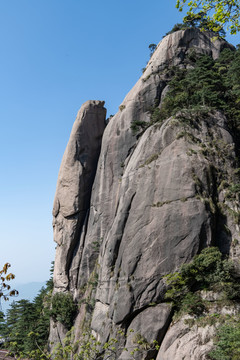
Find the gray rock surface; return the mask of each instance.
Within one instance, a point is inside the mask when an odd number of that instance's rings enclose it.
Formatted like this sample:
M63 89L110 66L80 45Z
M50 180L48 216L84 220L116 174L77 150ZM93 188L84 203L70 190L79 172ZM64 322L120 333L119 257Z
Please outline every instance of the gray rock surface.
M69 141L63 157L59 173L56 192L53 209L53 219L54 239L57 244L54 268L54 292L69 290L69 269L72 267L71 273L73 278L75 276L74 267L81 256L81 249L84 239L84 230L88 215L91 192L101 146L101 141L105 126L106 111L103 101L87 101L78 112L77 117L73 126ZM66 333L62 324L56 324L52 322L52 326L50 326L50 343L58 342Z
M219 246L228 253L231 239L227 241L215 211L216 176L212 168L212 162L220 166L224 160L212 150L211 160L204 155L203 147L210 148L213 140L221 144L229 154L228 163L231 168L235 156L233 140L228 130L224 116L220 112L211 113L193 128L186 126L177 118L166 119L161 126L158 122L152 125L145 131L134 132L131 127L132 123L142 121L149 123L151 119L150 108L161 106L161 99L165 95L169 79L166 70L173 66L188 67L186 54L193 50L199 53L208 54L216 58L224 47L233 47L222 40L212 41L209 33L203 33L196 29L182 30L167 36L159 44L148 64L145 72L123 101L118 112L110 121L104 132L101 147L101 137L104 129L105 110L102 102L87 102L80 110L67 147L60 170L53 212L54 218L54 235L57 245L54 275L55 291L71 290L75 300L82 304L75 325L77 339L86 314L89 329L103 343L121 327L128 334L131 326L149 341L156 339L160 342L164 338L171 315L169 306L164 303L165 282L163 276L178 269L181 264L188 262L203 248L219 241ZM229 220L228 224L237 235L236 225ZM173 354L177 345L174 339L171 348ZM128 335L127 346L131 346L132 337ZM196 360L198 355L193 353L189 359ZM126 359L124 352L118 358ZM224 195L216 201L224 201ZM86 306L86 302L91 303L91 308ZM176 360L181 358L168 357ZM149 358L146 353L143 358Z
M136 360L145 357L151 358L155 355L156 357L156 351L151 350L151 346L156 338L160 342L162 341L171 318L171 306L168 304L158 304L158 305L149 307L136 316L130 324L127 334L127 340L125 346L126 350L123 350L122 354L120 355L119 359L124 360L129 360L129 353L137 346L139 346L139 353L135 355ZM146 349L144 346L144 343L150 344L150 349ZM143 346L138 345L138 340L143 340Z
M54 272L54 284L57 289L65 290L69 288L69 275L68 273L70 265L74 260L76 247L79 243L80 233L86 221L86 216L89 210L89 205L92 187L101 146L101 141L105 126L106 108L105 110L103 101L87 101L81 108L74 123L68 144L63 157L59 173L56 192L53 209L53 219L54 239L57 244Z
M156 360L167 360L171 359L178 360L209 360L208 354L213 348L214 344L213 339L215 338L218 327L221 325L217 317L215 323L205 319L205 323L198 323L197 319L189 315L184 315L182 318L172 323L167 332L163 340L157 356ZM221 305L221 302L215 301L219 294L213 294L211 291L208 295L212 303L208 310L209 312L208 316L219 314L217 316L236 316L239 312L239 305Z
M211 352L213 345L213 338L216 332L215 326L207 326L203 327L195 325L191 327L184 322L186 319L184 318L179 321L171 326L166 335L159 350L158 355L156 360L168 360L172 359L177 360L208 360L209 358L207 355L210 350Z

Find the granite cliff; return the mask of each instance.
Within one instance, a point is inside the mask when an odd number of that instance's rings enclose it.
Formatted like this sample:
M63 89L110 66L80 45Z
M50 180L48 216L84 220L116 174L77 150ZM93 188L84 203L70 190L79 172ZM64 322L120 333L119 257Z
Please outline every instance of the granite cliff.
M161 122L153 122L152 115L155 109L160 109L167 92L172 67L190 68L189 55L193 50L197 54L206 54L216 59L224 48L234 49L225 40L211 39L211 34L201 32L197 29L179 30L167 36L159 43L142 76L120 105L118 113L106 122L106 112L103 101L89 101L83 104L77 116L60 168L53 210L54 239L57 243L54 274L54 293L70 292L79 308L73 324L75 340L80 339L84 330L89 331L103 344L121 329L127 336L121 339L117 359L130 359L129 352L121 350L134 346L134 334L139 334L149 342L156 340L162 346L151 354L151 358L164 359L207 359L207 352L211 349L214 330L211 326L203 328L188 327L183 319L172 322L173 310L171 304L164 301L166 282L164 276L177 270L182 264L190 262L204 247L217 246L223 254L228 254L237 264L240 248L237 243L240 239L238 226L232 213L239 211L237 198L226 198L226 190L221 184L219 169L232 181L236 181L236 164L235 141L224 114L220 111L213 111L197 121L197 126L184 125L177 116L168 118ZM52 346L65 337L67 330L63 323L52 319L49 342ZM151 359L147 350L139 354L137 358ZM227 211L225 205L233 212ZM218 211L222 204L222 212Z

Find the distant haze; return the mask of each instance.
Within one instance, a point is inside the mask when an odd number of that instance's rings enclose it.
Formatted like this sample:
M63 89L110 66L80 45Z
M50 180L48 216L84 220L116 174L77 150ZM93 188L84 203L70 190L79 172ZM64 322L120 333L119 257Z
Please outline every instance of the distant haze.
M29 282L31 283L22 284L14 283L11 288L19 291L19 295L17 297L13 297L9 299L11 300L4 302L3 299L1 304L3 313L4 312L6 312L10 305L13 301L18 301L22 299L25 299L31 301L34 299L41 289L45 284L45 282Z

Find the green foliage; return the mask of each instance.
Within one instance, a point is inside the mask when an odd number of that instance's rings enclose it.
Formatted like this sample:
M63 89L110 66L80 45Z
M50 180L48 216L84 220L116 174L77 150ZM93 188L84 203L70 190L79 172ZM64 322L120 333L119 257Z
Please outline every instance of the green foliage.
M211 30L215 36L223 38L226 36L226 33L221 25L215 22L215 23L211 22L207 17L205 12L201 11L199 13L195 14L189 13L184 17L183 22L184 23L179 23L175 24L173 28L168 32L167 32L165 36L180 30L185 30L191 28L199 28L202 30L207 31Z
M230 184L227 189L226 196L227 199L233 199L237 197L238 198L239 198L240 192L240 183L235 183L237 184Z
M15 353L18 353L30 350L31 349L31 345L28 340L27 334L33 329L34 324L37 319L34 310L34 304L27 300L23 299L22 300L12 303L10 308L7 312L7 321L8 337L11 339L8 348Z
M194 51L189 51L188 59L193 67L192 69L181 69L177 67L171 67L171 79L168 84L169 88L168 92L163 100L160 108L151 109L151 123L157 122L161 122L171 116L176 116L182 123L195 128L202 118L208 116L210 111L220 110L227 116L229 127L234 135L236 143L240 144L240 64L240 49L234 52L229 49L224 49L217 60L214 61L210 56L195 54ZM236 149L238 152L239 146Z
M226 35L226 33L223 28L221 24L210 20L207 16L205 11L201 11L195 14L191 13L189 13L185 16L183 20L184 24L188 27L196 27L201 29L202 30L207 31L211 31L218 37L224 38Z
M209 353L209 357L214 360L240 360L240 319L239 317L236 319L232 318L229 322L229 320L224 324L218 328L216 337L214 342L215 348Z
M0 313L0 338L5 336L6 334L6 329L5 320L5 316L3 312L1 310Z
M156 160L157 160L158 156L160 155L156 153L154 154L153 154L148 158L146 160L143 164L139 166L139 168L144 167L146 165L148 165L152 162Z
M74 318L75 318L76 313L77 309L77 305L75 303L71 294L72 293L65 293L59 292L61 293L56 293L53 295L52 302L51 316L57 321L61 322L63 324L69 329L72 327Z
M162 105L161 112L165 118L180 112L187 115L187 110L198 112L207 108L219 109L223 109L225 104L224 99L224 95L226 90L220 75L218 71L214 67L214 61L209 56L203 55L196 60L195 67L190 70L180 69L178 68L174 69L174 75L169 85L170 89L165 98Z
M131 360L139 359L139 356L150 359L155 356L159 348L159 344L155 339L150 343L139 333L134 334L134 330L130 329L129 333L133 335L131 342L132 344L128 348L122 347L122 342L126 341L126 336L122 330L118 331L115 337L111 337L103 344L97 340L95 336L86 332L81 335L81 339L74 343L72 334L73 328L68 333L62 344L59 343L54 350L51 356L54 360L66 360L70 358L76 360L95 360L99 359L118 360L120 352L128 352L128 359Z
M155 355L159 349L159 344L155 339L150 343L138 333L134 335L131 346L127 348L123 347L122 344L126 339L125 333L121 330L118 331L115 337L111 337L103 344L99 341L89 332L82 333L80 339L77 341L74 340L74 328L72 328L66 335L65 339L60 344L59 342L50 354L46 349L43 350L37 343L38 335L32 332L28 333L28 337L35 339L36 343L36 349L26 352L25 355L29 357L33 360L70 360L68 359L77 360L100 360L104 359L113 360L117 360L120 353L125 351L128 352L128 359L131 360L139 359L139 356L145 356L147 353L147 358L150 359ZM17 351L17 359L24 359L24 352ZM134 333L134 330L130 329L130 333ZM15 341L13 345L17 347L17 343Z
M152 56L157 46L156 44L150 44L149 46L150 54L150 58Z
M204 302L200 296L196 293L188 292L184 297L181 302L181 310L183 313L187 313L190 315L195 315L199 316L205 311L205 307Z
M180 30L186 30L188 28L186 24L180 23L176 23L178 24L175 24L171 30L164 35L166 36Z
M151 116L151 122L153 123L157 122L161 122L163 119L162 113L158 107L156 107L150 110Z
M167 92L161 104L161 109L157 106L149 109L150 117L150 122L139 121L137 120L132 122L131 127L134 133L143 131L149 126L156 122L160 124L167 118L174 116L185 126L197 127L201 120L216 110L223 112L226 116L228 121L228 125L234 136L236 143L240 145L240 49L235 50L224 49L217 60L213 60L210 56L197 54L193 49L189 49L186 61L192 66L188 69L180 69L179 67L173 66L168 69L170 79L168 83L169 87ZM240 151L240 146L236 146L236 151Z
M191 17L192 19L197 18L202 15L204 19L208 24L208 28L214 31L219 31L222 27L226 26L231 34L236 34L240 29L239 16L240 18L240 5L238 0L201 0L194 0L190 1L184 0L176 0L176 6L180 12L182 11L184 6L188 7L187 17Z
M3 336L11 340L3 345L6 347L13 353L16 358L25 358L27 357L37 359L41 359L42 351L37 347L40 346L43 350L47 343L49 334L50 316L51 294L53 285L52 276L47 282L45 287L42 288L32 302L23 299L12 303L7 311L6 320L4 324L3 324L5 328Z
M149 124L144 121L140 121L136 120L134 121L132 121L131 125L131 129L133 132L135 134L141 130L144 130Z
M39 346L43 347L46 345L49 333L50 313L50 300L49 289L47 288L42 288L32 303L29 301L24 299L11 304L7 312L7 317L5 327L5 336L11 338L10 342L6 344L8 349L19 356L23 355L36 350L36 340Z
M198 255L196 255L190 263L182 265L179 271L166 276L166 282L168 286L168 289L165 295L165 299L172 301L178 310L183 309L190 313L200 314L204 309L204 305L196 293L199 290L212 290L224 293L226 298L233 300L240 300L240 285L235 280L233 275L234 273L233 265L228 259L222 259L222 255L217 247L210 247L205 249Z

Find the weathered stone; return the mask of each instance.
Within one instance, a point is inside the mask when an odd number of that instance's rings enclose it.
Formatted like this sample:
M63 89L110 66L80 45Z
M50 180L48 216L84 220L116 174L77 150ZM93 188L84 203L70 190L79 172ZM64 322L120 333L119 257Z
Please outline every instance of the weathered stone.
M78 113L76 120L73 126L69 141L63 157L59 173L56 193L54 201L53 212L53 217L54 239L57 244L54 272L54 282L55 288L63 290L69 288L69 276L68 272L71 263L74 263L75 253L75 249L78 245L80 241L82 226L84 229L84 223L89 210L91 191L96 169L101 146L101 140L105 125L106 110L102 101L87 101L81 108Z
M91 191L96 169L101 146L101 140L105 125L106 110L102 101L87 101L80 109L73 127L68 144L63 157L59 173L57 187L53 209L53 217L54 239L57 244L54 271L54 291L64 291L69 290L70 286L69 270L71 266L72 281L74 282L77 275L75 270L81 257L81 248L83 247L84 235L83 236L89 210ZM63 332L61 323L51 327L50 336L50 342L54 342L59 341L58 336L62 337Z
M155 344L152 342L157 339L158 342L161 343L167 329L171 316L171 306L168 304L161 304L149 307L136 316L129 326L127 334L127 339L125 347L127 350L122 351L122 353L118 359L124 360L128 360L130 352L135 348L137 348L140 350L135 355L135 359L148 359L152 358L156 355ZM143 340L144 344L138 344L139 340Z
M156 360L167 360L171 359L182 360L208 360L209 358L208 354L213 348L214 343L213 340L215 338L217 330L222 324L216 316L217 313L219 317L227 319L227 317L235 316L239 315L240 308L239 304L223 305L217 301L210 304L208 309L208 313L205 318L205 324L204 321L204 316L201 317L203 324L199 323L197 318L189 315L183 315L181 319L171 324L163 340L157 356ZM214 294L215 300L222 294ZM212 292L209 292L209 294L213 301ZM210 320L209 317L213 316Z
M54 345L58 344L56 343L61 343L62 339L63 339L66 337L67 331L66 327L64 325L59 322L57 322L52 319L50 321L50 329L49 344L49 348L52 349L54 348Z
M204 149L213 146L211 142L219 143L227 154L229 168L233 167L234 144L223 115L219 112L210 113L198 122L194 128L188 127L177 117L150 126L144 131L140 128L135 134L130 125L139 122L151 123L151 108L161 107L161 102L167 91L169 79L166 73L167 68L173 66L188 67L187 54L192 50L216 58L224 47L233 48L223 40L212 41L209 33L203 33L196 29L175 32L162 40L151 58L143 75L121 104L119 111L109 122L103 136L100 156L98 160L104 126L105 110L102 103L90 102L80 110L78 125L74 126L60 171L54 206L55 239L57 246L54 275L55 291L70 289L76 301L84 301L85 289L93 289L88 295L95 304L93 312L88 310L88 328L103 343L121 327L127 334L127 346L133 341L128 329L132 327L148 340L161 340L170 321L170 311L168 305L164 304L164 295L166 288L164 277L167 273L176 271L183 263L187 263L204 247L217 244L223 252L229 252L232 238L223 231L222 219L216 211L216 201L225 202L224 190L217 199L216 174L213 165L221 167L223 161L221 156L211 148L211 160L205 156ZM166 339L174 345L168 346L163 340L162 354L175 354L176 347L170 327ZM196 331L191 356L203 356L194 348L200 338L206 340L208 333ZM75 323L77 336L87 310L80 310ZM85 120L89 118L100 126L96 132L94 126L85 136ZM224 214L224 220L235 235L239 237L232 221ZM182 324L175 331L180 334L186 330ZM187 334L181 346L192 339ZM121 359L126 359L126 353L122 352ZM167 359L181 359L173 356ZM152 308L153 303L159 304Z
M103 304L97 301L95 307L94 311L95 315L93 313L93 318L91 324L91 328L95 333L97 335L98 339L102 341L103 345L107 340L108 338L108 334L110 330L111 320L110 320L108 315L109 311L109 305Z
M156 360L168 360L172 359L181 360L205 360L209 359L208 354L212 349L213 345L213 338L216 332L215 326L208 326L202 327L195 325L190 327L189 325L185 323L186 318L185 317L179 321L171 326L168 330L165 336L161 346Z

